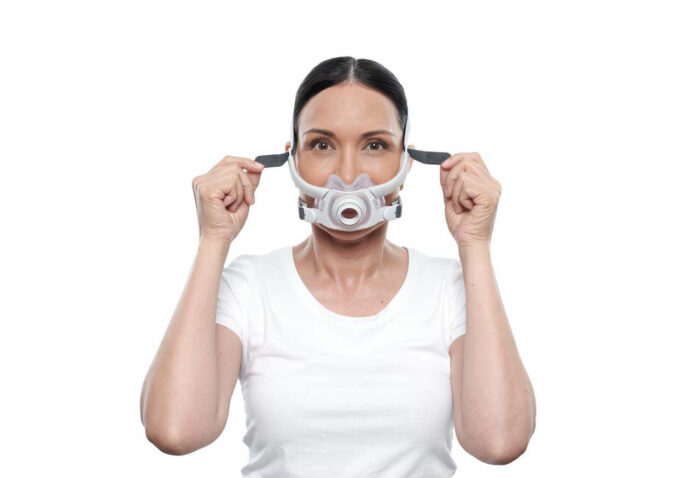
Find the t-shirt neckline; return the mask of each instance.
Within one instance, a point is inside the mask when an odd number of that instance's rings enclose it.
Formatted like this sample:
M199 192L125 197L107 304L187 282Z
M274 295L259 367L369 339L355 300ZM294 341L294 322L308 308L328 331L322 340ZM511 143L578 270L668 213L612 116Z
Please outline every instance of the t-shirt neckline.
M328 309L315 298L301 278L296 268L293 253L293 246L287 246L284 250L285 262L292 286L304 303L311 308L315 316L329 323L350 328L358 328L374 326L388 319L392 314L405 300L413 285L417 268L415 251L410 247L402 246L408 253L408 270L401 287L391 300L376 314L369 316L349 316L337 313Z

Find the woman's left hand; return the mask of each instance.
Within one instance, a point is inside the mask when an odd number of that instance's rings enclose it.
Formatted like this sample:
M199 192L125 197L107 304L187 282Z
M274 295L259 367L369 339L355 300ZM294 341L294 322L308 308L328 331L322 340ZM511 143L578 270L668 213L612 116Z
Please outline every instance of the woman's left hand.
M442 185L447 225L459 247L470 247L482 244L489 245L495 220L496 212L501 193L501 184L491 176L484 162L477 152L472 153L457 153L441 163L440 172L440 181Z

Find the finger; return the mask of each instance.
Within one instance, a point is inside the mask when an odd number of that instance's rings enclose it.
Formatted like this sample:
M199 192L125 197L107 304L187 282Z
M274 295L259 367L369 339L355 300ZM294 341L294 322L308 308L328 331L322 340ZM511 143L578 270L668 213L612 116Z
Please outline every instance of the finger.
M474 203L472 197L474 190L473 188L477 186L474 180L470 177L468 172L463 172L458 181L459 186L452 195L453 202L465 209L470 210L474 207Z
M453 208L456 213L460 213L461 209L459 199L459 195L463 186L463 180L461 176L458 176L454 182L453 191L450 198L451 203Z
M256 171L263 169L263 164L252 159L244 157L226 156L222 161L225 163L233 163L237 164L242 168L244 168Z
M455 164L459 162L459 159L463 157L466 153L455 153L449 157L441 163L441 168L448 169L452 168Z
M453 209L456 214L461 214L463 211L464 210L459 201L456 201L456 203L454 202L452 203Z
M453 194L454 183L464 169L465 166L461 160L460 164L454 166L448 175L446 181L447 190L446 191L446 196L449 197Z
M449 170L452 162L452 160L454 157L454 155L452 155L440 163L441 170Z
M449 174L453 169L455 165L460 163L464 153L457 153L452 155L447 159L441 163L440 172L440 177L441 185L444 186L443 189L446 189L447 183L447 178Z
M459 188L453 195L453 202L457 204L459 211L466 210L472 211L471 210L475 205L472 199L474 192L474 188L478 186L473 179L469 176L467 172L464 172L460 177L459 184Z
M262 163L259 163L249 158L245 158L237 156L225 156L209 171L219 171L223 169L227 169L232 166L235 166L241 169L245 169L249 171L260 172L265 168Z
M243 195L245 192L242 182L242 178L249 179L249 175L253 175L253 171L247 172L240 165L237 161L231 161L226 164L221 166L219 170L215 174L220 181L224 181L229 187L229 193L233 199L230 204L236 201L239 195Z
M247 172L241 172L240 176L242 185L246 200L249 206L254 203L254 191L255 189Z
M247 176L253 185L254 186L253 191L258 187L262 173L262 169L260 172L252 171L252 170L247 172Z
M239 198L241 194L241 187L239 178L239 174L235 173L233 176L231 187L231 195L233 199L227 208L232 212L236 210L239 203L240 203Z
M453 170L450 170L445 179L445 196L449 198L450 197L452 192L453 184L456 178L457 170L455 169L451 169Z
M470 196L470 191L466 184L462 188L459 195L459 202L465 209L470 210L475 206Z
M233 205L236 210L240 207L243 202L245 202L245 192L242 181L242 177L247 173L241 170L237 176L237 196L236 200Z
M251 159L245 158L245 161L243 161L242 165L247 171L252 172L260 173L264 168L264 166L262 163L255 161Z
M244 195L241 193L240 193L237 198L235 202L231 205L231 207L233 211L237 211L240 206L244 201Z
M462 164L463 168L469 169L473 172L484 172L488 174L488 170L485 163L479 154L480 153L458 153L451 156L441 164L441 172L451 170L458 164ZM467 162L469 167L467 168Z
M235 200L235 196L233 195L226 195L223 201L224 206L227 207L232 204Z
M439 179L444 195L446 192L447 187L446 183L446 179L450 171L448 168L444 168L442 167L440 168L439 169Z

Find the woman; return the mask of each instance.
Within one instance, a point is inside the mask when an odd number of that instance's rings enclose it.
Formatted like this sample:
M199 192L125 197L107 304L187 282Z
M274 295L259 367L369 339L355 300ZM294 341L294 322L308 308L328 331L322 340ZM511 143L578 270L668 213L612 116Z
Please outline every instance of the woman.
M535 425L535 404L531 384L519 357L497 289L489 253L490 238L501 188L477 153L461 153L441 163L439 176L444 195L446 223L458 246L460 260L429 256L387 241L388 219L361 229L329 227L328 223L311 222L311 235L303 242L261 255L243 254L224 267L229 247L245 223L264 167L251 159L227 156L205 174L192 180L200 226L200 244L190 278L145 381L141 399L142 418L148 439L165 453L186 454L213 442L224 429L235 384L240 378L247 417L244 441L250 450L250 461L242 469L243 476L451 477L457 468L450 455L453 427L462 448L486 463L508 463L524 452ZM310 185L331 187L362 180L382 185L397 175L405 137L407 106L403 88L391 72L372 60L338 57L321 62L307 76L297 92L293 118L291 153L300 177ZM313 211L316 199L302 193L300 206ZM395 204L403 184L384 198L384 204Z

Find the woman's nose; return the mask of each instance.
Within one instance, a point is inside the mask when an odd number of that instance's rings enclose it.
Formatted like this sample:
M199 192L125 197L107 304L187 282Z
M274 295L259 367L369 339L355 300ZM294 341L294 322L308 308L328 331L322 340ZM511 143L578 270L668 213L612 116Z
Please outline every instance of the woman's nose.
M356 156L355 151L349 149L345 149L342 153L339 168L337 175L343 180L345 184L351 184L359 174L358 167L358 159Z

